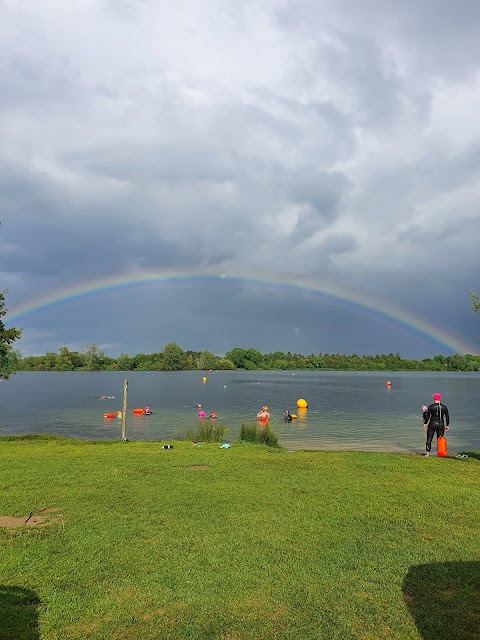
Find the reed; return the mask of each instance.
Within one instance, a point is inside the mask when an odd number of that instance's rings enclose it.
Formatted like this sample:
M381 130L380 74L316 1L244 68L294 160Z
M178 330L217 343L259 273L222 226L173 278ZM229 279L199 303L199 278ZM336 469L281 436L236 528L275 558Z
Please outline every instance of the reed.
M198 442L223 442L229 429L222 424L216 424L214 421L204 420L196 427L187 429L185 439Z
M263 444L272 447L279 447L278 437L276 433L271 429L270 425L266 424L261 426L255 423L241 423L240 430L239 439L244 442L248 442L256 444Z

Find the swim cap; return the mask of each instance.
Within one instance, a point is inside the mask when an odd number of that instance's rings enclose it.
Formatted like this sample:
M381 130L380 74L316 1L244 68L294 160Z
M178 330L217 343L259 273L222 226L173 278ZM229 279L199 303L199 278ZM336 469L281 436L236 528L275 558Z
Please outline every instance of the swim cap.
M151 408L148 406L146 406L145 409L147 409L147 410Z
M441 394L439 393L434 393L433 396L433 400L436 401L440 401L441 399Z

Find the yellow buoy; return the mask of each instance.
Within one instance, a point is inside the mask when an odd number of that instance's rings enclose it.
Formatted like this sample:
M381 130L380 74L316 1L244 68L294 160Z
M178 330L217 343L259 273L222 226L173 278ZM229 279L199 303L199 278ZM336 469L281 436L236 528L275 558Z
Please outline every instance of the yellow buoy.
M208 380L207 379L206 377L203 377L202 380L204 383Z
M308 408L308 404L305 399L301 398L297 400L297 407L300 408Z

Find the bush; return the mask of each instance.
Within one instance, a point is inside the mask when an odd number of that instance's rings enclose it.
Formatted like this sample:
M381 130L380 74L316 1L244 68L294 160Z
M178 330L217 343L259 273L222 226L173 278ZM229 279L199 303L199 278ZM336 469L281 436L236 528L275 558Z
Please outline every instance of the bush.
M186 439L199 442L223 442L228 431L228 428L223 425L214 424L214 421L203 420L198 427L188 429L186 433Z
M268 424L262 425L261 426L255 423L242 423L240 426L240 433L239 437L241 441L259 444L264 444L271 447L279 447L278 437Z

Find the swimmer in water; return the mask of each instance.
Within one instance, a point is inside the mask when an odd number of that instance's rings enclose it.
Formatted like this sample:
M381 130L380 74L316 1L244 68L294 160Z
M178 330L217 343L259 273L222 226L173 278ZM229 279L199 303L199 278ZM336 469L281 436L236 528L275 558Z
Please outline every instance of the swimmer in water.
M264 421L268 420L270 416L270 414L268 410L268 406L264 405L262 409L262 411L258 412L256 417L261 420Z

